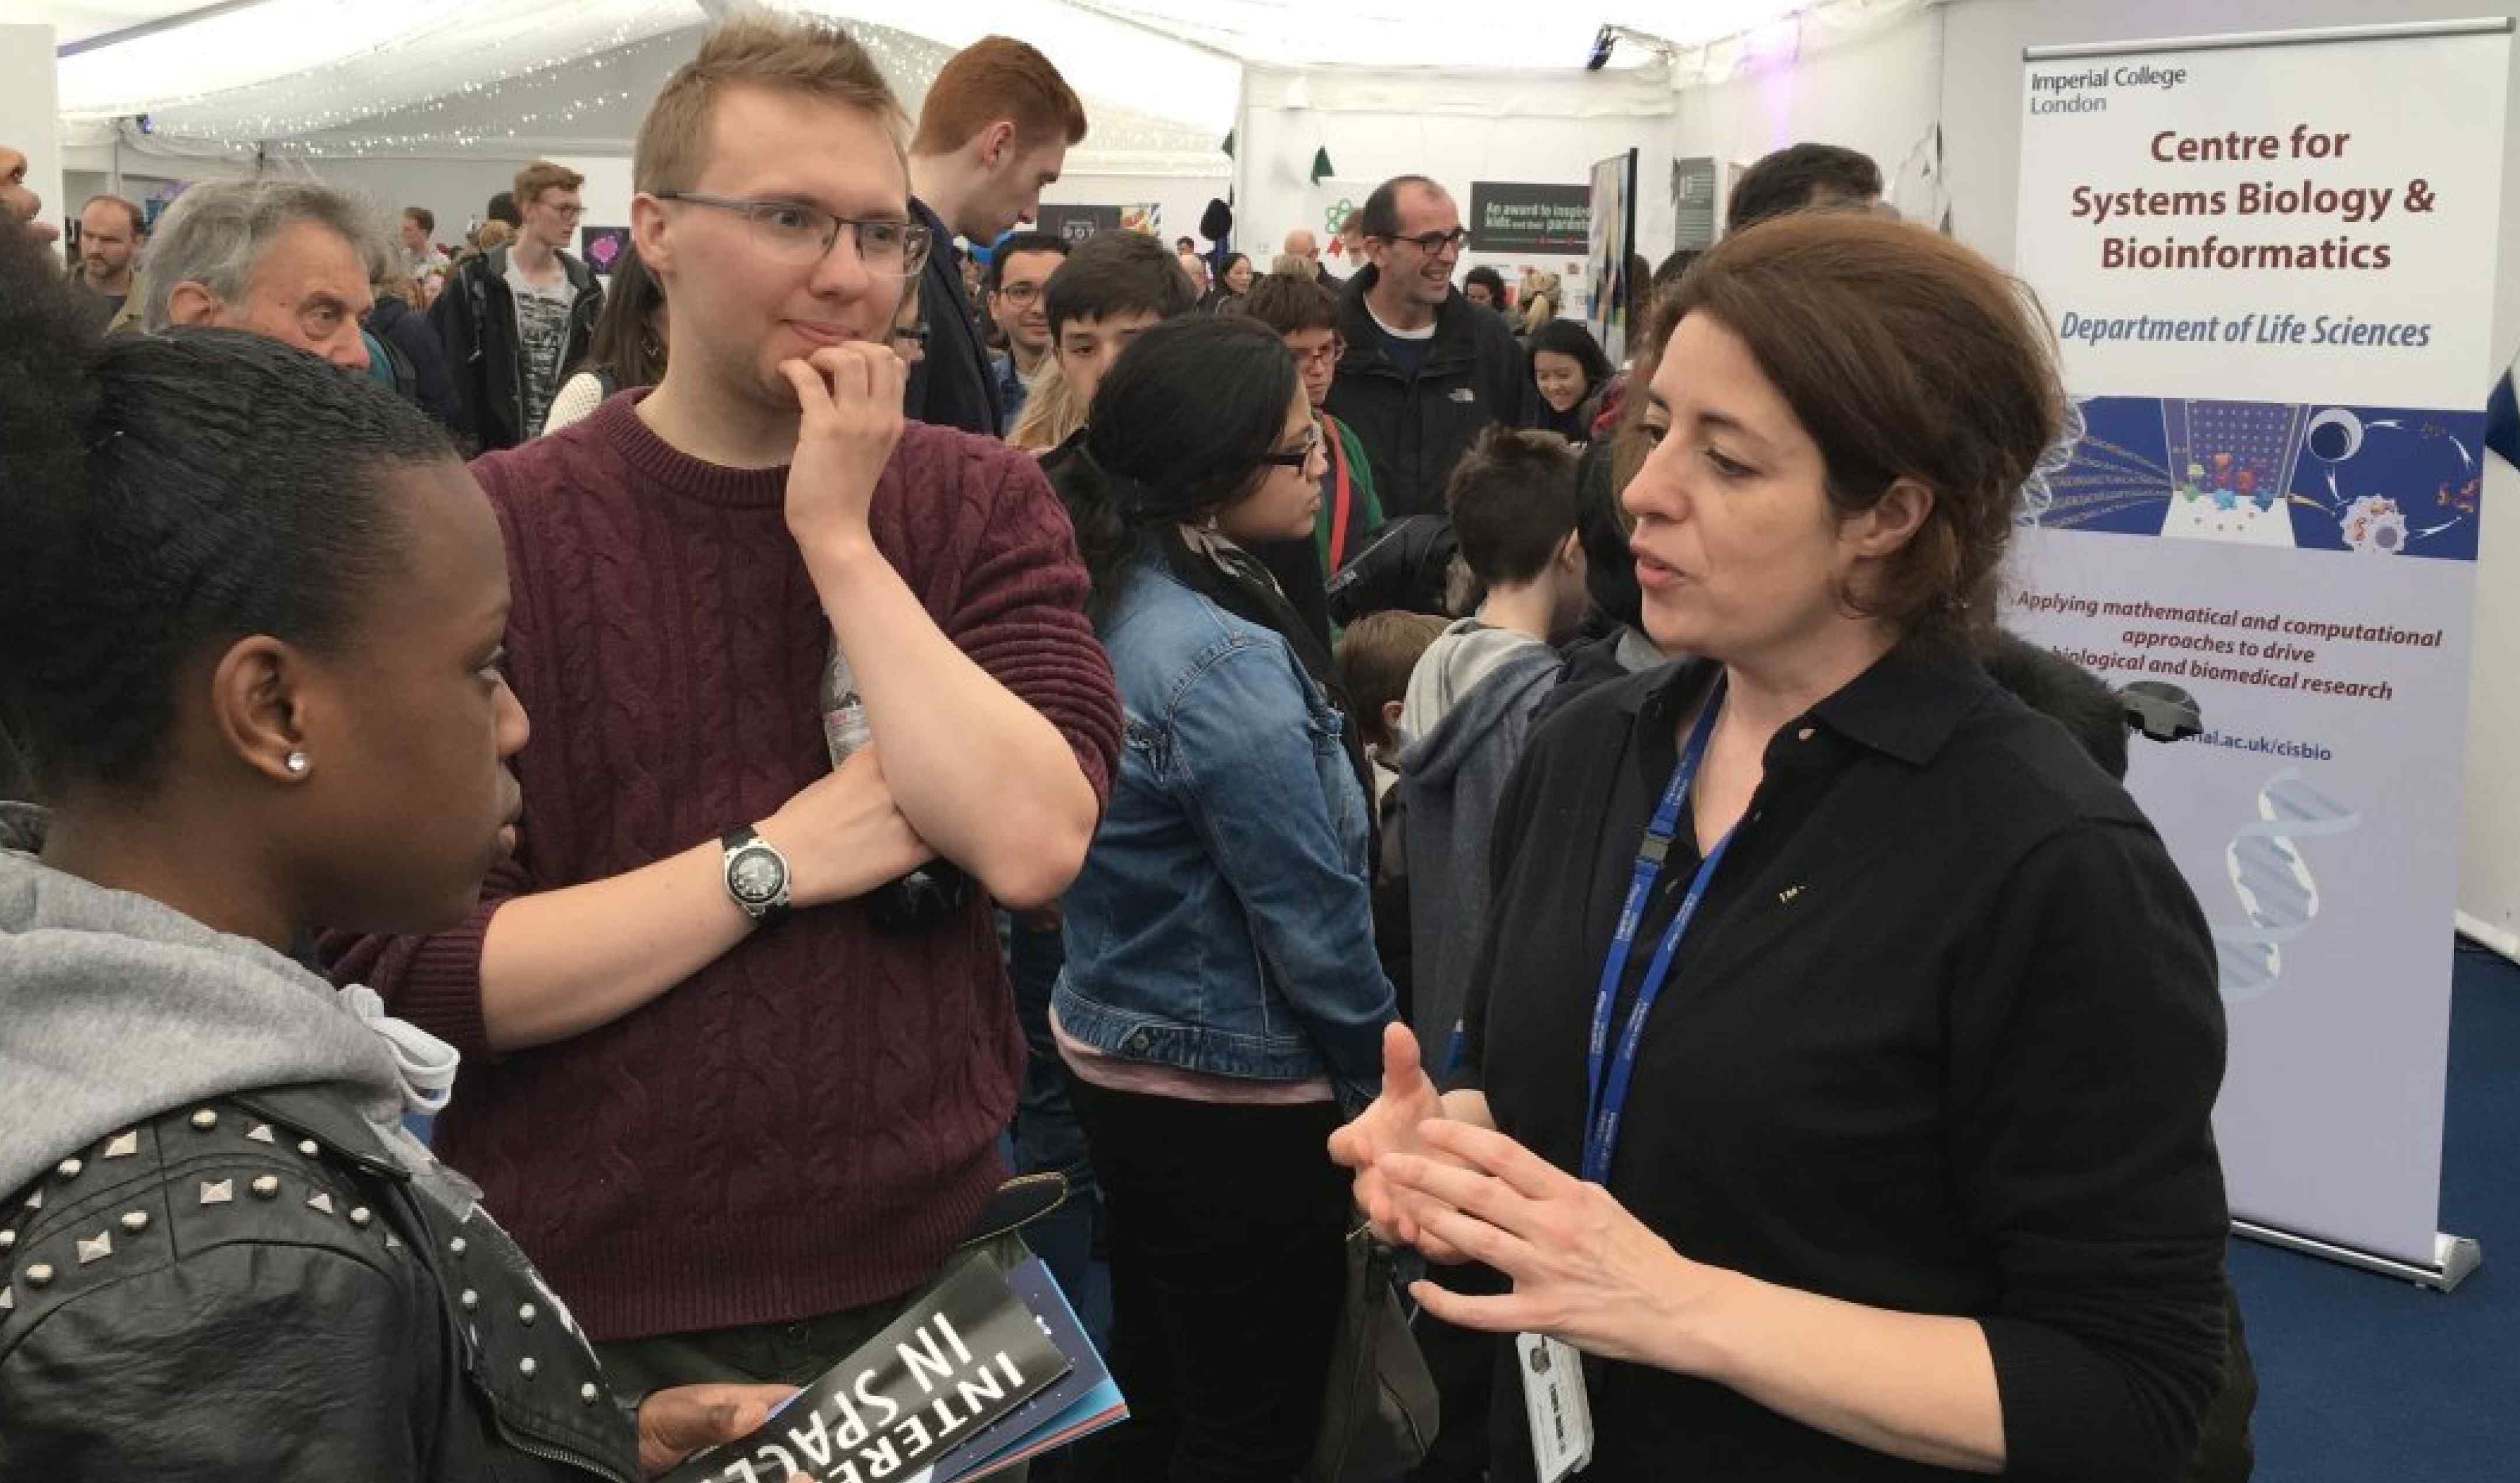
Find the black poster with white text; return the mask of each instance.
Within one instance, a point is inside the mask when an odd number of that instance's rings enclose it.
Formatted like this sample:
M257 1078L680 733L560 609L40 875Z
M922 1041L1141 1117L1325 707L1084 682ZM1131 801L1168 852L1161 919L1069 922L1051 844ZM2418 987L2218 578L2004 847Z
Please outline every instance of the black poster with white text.
M973 1258L918 1297L891 1326L798 1394L751 1437L696 1456L667 1476L664 1483L783 1483L792 1473L824 1483L872 1483L913 1475L943 1458L1065 1373L1071 1366L993 1264Z

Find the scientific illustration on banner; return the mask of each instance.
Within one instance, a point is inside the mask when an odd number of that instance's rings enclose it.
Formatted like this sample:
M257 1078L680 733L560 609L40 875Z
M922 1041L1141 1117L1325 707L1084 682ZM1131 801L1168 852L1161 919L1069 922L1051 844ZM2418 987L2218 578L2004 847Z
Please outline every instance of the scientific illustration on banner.
M2283 971L2282 945L2304 935L2323 903L2318 882L2299 845L2303 840L2333 837L2359 828L2362 818L2305 780L2298 768L2284 768L2271 775L2256 798L2259 819L2240 825L2226 850L2225 863L2230 883L2249 921L2246 926L2213 923L2222 996L2231 1002L2250 1002L2272 989Z
M2199 399L2094 397L2076 402L2081 430L2062 469L2045 469L2025 494L2022 520L2044 527L2199 539L2270 547L2474 561L2478 546L2483 413Z

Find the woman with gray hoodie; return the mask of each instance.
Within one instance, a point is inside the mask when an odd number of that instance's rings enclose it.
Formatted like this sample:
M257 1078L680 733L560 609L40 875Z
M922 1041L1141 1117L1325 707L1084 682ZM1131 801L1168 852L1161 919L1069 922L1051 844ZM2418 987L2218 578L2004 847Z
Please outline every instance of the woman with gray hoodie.
M462 918L512 837L518 790L505 766L528 728L498 668L509 592L501 538L484 496L421 411L283 343L222 329L103 340L22 227L0 223L0 486L13 568L0 588L0 724L27 753L44 807L0 807L0 1477L315 1480L639 1478L760 1423L784 1387L687 1386L617 1408L567 1312L457 1176L403 1130L404 1115L443 1105L456 1056L355 987L338 992L289 955L320 926L421 933Z

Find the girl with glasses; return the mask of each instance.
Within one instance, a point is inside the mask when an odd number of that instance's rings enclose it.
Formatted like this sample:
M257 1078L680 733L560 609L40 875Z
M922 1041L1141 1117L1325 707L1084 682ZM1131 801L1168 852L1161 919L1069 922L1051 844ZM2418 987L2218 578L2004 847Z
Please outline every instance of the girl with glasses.
M1119 775L1083 871L1063 899L1066 968L1055 996L1053 1025L1109 1216L1114 1303L1110 1364L1137 1416L1082 1460L1088 1478L1287 1479L1312 1449L1342 1287L1346 1181L1320 1153L1342 1112L1372 1098L1394 997L1375 955L1369 901L1371 816L1363 754L1340 703L1331 662L1247 547L1311 534L1326 455L1292 358L1274 332L1241 316L1177 318L1145 331L1101 379L1081 451L1053 475L1073 514L1093 584L1088 609L1115 667L1127 725Z

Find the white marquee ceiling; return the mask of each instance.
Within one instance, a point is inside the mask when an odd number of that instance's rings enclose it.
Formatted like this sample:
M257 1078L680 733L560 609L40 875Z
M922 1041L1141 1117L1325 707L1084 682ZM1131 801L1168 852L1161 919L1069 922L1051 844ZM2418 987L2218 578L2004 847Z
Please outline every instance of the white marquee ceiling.
M92 127L146 112L160 134L206 140L267 140L324 129L602 54L722 14L739 0L0 0L0 20L50 22L65 44L60 90L65 120ZM1570 7L1522 0L775 0L781 7L882 24L954 47L995 30L1039 44L1088 98L1219 140L1234 121L1243 63L1517 68L1581 67L1602 23L1632 28L1610 58L1615 68L1678 58L1689 49L1782 23L1816 0L1607 0ZM1826 10L1907 10L1920 0L1828 0Z

